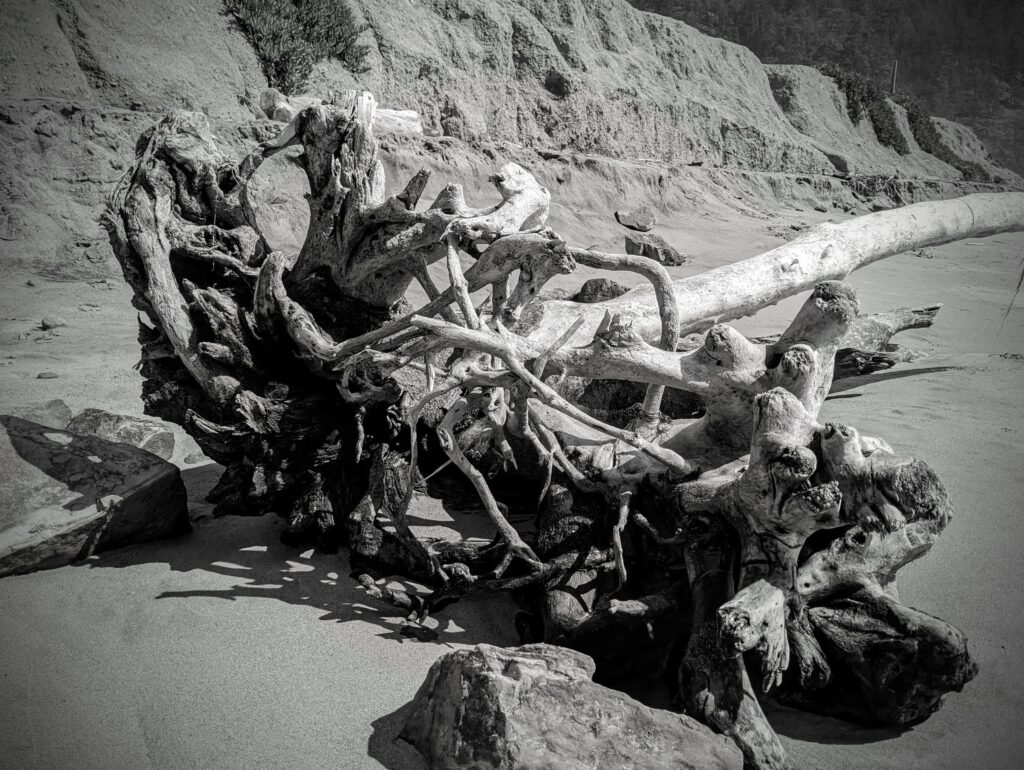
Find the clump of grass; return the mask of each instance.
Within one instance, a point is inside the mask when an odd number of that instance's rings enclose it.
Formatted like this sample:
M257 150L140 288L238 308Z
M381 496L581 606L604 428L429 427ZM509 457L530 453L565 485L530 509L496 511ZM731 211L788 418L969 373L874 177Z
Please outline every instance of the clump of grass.
M354 72L364 71L369 46L358 42L358 38L369 26L358 22L354 13L344 0L224 0L225 6L254 48L270 85L287 94L293 94L303 89L316 61L332 57L339 59Z
M884 175L855 175L850 178L850 186L853 191L866 199L872 199L879 195L883 195L893 201L901 205L906 205L907 201L903 197L900 191L899 181L896 177Z
M992 182L990 174L978 163L964 159L956 155L939 134L931 117L916 99L909 95L901 94L894 100L907 110L908 120L914 139L923 150L959 170L966 181Z
M819 65L819 70L825 75L832 78L846 97L848 114L853 124L858 124L865 115L869 117L876 135L880 143L891 148L901 155L909 154L910 148L906 138L900 130L894 113L883 92L872 82L859 74L847 71L834 64Z

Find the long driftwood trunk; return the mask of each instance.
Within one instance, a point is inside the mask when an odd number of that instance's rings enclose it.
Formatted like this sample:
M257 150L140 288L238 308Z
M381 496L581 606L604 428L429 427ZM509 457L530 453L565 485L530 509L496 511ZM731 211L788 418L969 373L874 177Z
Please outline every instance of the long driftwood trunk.
M817 419L840 359L859 348L859 366L894 364L887 340L900 329L929 324L937 307L860 318L853 288L834 280L871 261L912 248L1024 227L1024 194L981 195L913 206L818 229L765 255L674 283L655 263L569 247L545 225L551 196L526 170L509 163L492 177L499 200L488 209L469 209L457 184L448 184L428 205L419 205L429 175L423 170L389 198L373 132L373 96L351 92L304 109L276 136L239 161L220 153L201 114L173 113L141 138L134 164L111 195L104 221L139 310L145 411L182 424L226 471L212 495L220 513L277 513L285 519L284 540L348 546L368 594L422 617L469 593L517 591L526 610L517 621L523 633L590 650L610 673L669 665L679 705L738 742L750 767L783 768L788 762L758 703L758 688L806 708L869 722L903 725L922 719L976 672L959 630L897 601L896 571L928 550L950 517L943 485L924 462L895 455L884 441ZM295 145L309 182L310 230L299 254L276 253L262 235L247 199L247 183L267 157ZM407 515L418 494L468 494L493 523L493 541L434 541L416 536ZM536 299L545 282L580 265L639 272L651 285L612 301L590 305ZM779 338L753 342L721 323L812 287L812 295ZM572 395L572 387L602 380L637 387L635 420L610 424ZM664 392L693 394L700 416L672 421L662 413ZM374 577L393 572L415 577L435 589L426 597L389 589ZM509 510L536 512L539 533L528 538L509 522ZM403 298L415 280L431 300L414 309ZM436 261L447 266L449 285L438 287L425 268ZM679 350L680 333L706 331L698 348ZM478 308L470 294L489 288L491 301ZM460 254L475 260L464 272Z
M1019 230L1024 212L1024 192L974 194L951 200L924 202L860 217L840 224L824 223L810 229L793 240L759 256L672 282L672 286L678 305L680 331L683 335L718 323L743 317L785 298L810 289L821 280L842 279L855 270L900 253L969 238ZM659 319L650 289L641 286L620 297L581 308L578 303L559 301L545 302L536 324L543 340L565 326L564 319L583 315L586 320L577 333L579 339L589 338L605 311L632 316L635 330L651 341L657 338Z

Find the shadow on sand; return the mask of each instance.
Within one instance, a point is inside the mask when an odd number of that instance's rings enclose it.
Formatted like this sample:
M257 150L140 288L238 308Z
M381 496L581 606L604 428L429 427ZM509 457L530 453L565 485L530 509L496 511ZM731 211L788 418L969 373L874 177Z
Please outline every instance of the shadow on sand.
M368 742L368 756L378 761L389 770L428 770L426 762L414 747L398 738L399 733L408 717L412 705L411 701L395 711L376 720L372 724L373 731Z
M914 367L896 370L897 371L887 370L838 380L834 382L827 398L834 398L839 394L860 388L870 384L911 377L957 370L964 368L957 366L936 366L932 367Z
M320 621L338 623L361 621L374 624L385 631L373 637L372 644L429 644L439 647L437 655L458 645L484 643L507 646L519 643L512 623L516 608L510 599L504 596L470 597L446 608L439 616L419 623L405 619L397 609L367 597L350 574L349 554L343 549L337 554L324 554L311 549L300 552L279 542L283 521L275 516L210 518L206 513L209 507L199 502L192 506L194 528L192 534L113 551L76 563L78 570L118 569L143 564L166 564L172 571L183 573L198 571L233 578L229 587L189 590L166 590L154 597L158 601L187 601L201 597L233 601L251 598L270 599L321 611ZM376 720L367 747L368 756L390 770L425 770L426 764L415 749L397 739L409 705ZM201 501L220 475L221 466L211 463L182 470L191 500ZM395 580L388 583L412 592L426 590L412 582Z
M352 576L347 550L342 549L336 554L321 553L312 548L302 551L280 543L279 534L284 525L282 520L270 514L252 517L201 518L193 522L194 530L190 535L141 545L105 554L77 563L81 568L106 569L153 563L167 564L175 573L199 570L236 579L237 583L227 588L169 591L157 595L156 600L179 600L203 597L232 601L245 598L270 599L323 611L321 621L342 623L357 620L376 624L388 632L378 638L401 642L416 641L441 644L515 643L512 621L514 607L509 599L508 606L483 613L481 601L493 602L496 597L470 597L447 608L440 616L420 623L403 618L400 610L368 597ZM202 500L218 478L222 468L214 462L181 471L191 500ZM393 578L387 584L415 593L426 592L426 588L408 580ZM504 614L508 621L508 630L499 629L494 621ZM192 506L194 515L205 506Z
M768 720L775 732L782 736L809 743L840 745L855 745L868 744L892 739L913 728L869 727L826 716L803 711L779 704L773 701L763 702L763 709Z

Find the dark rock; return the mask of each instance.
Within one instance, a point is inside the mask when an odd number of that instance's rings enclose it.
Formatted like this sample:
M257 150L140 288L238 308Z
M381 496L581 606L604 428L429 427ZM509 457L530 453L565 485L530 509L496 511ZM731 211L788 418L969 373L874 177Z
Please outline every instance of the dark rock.
M41 322L40 328L44 330L49 330L67 326L67 322L63 318L57 317L44 317Z
M175 442L174 434L165 423L160 421L112 413L99 409L90 408L82 411L67 424L67 430L81 435L94 436L111 441L126 443L168 460L173 456Z
M8 414L0 417L0 465L5 471L0 478L0 576L57 567L105 550L190 531L186 492L179 470L160 458L127 445L53 429Z
M561 98L567 97L572 92L573 88L572 81L562 73L554 69L550 69L545 77L544 86L552 95Z
M45 380L46 379L55 379L59 376L56 372L42 372L38 374L36 378Z
M646 232L652 229L656 223L656 216L653 210L649 207L645 205L631 210L617 210L614 215L619 224L637 231Z
M742 754L735 744L687 716L642 705L621 692L593 683L594 661L580 652L542 643L509 649L483 644L447 654L433 664L411 707L400 737L418 748L432 770L483 768L547 768L565 770L600 768L634 769L689 768L742 768Z
M617 298L630 291L627 287L613 280L605 278L592 278L585 282L572 300L581 303L594 303Z
M679 252L660 236L649 233L639 235L629 234L625 236L625 247L627 254L644 256L659 262L666 266L677 266L683 264L687 258Z

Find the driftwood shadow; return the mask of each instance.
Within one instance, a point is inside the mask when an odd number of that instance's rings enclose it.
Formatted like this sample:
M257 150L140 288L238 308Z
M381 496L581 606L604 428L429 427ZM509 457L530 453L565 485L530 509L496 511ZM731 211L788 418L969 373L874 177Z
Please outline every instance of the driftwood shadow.
M321 621L342 623L357 620L374 624L388 632L377 637L398 642L427 642L441 645L486 643L511 644L516 642L512 620L515 610L510 600L506 600L507 629L496 626L492 619L501 616L503 607L492 607L495 596L460 602L422 624L402 618L401 611L368 597L353 578L347 548L331 555L311 548L301 551L278 541L285 522L271 514L251 517L234 516L194 520L192 534L184 538L153 542L114 551L76 564L82 569L114 569L143 564L167 564L172 571L185 573L197 570L240 579L238 584L225 588L166 591L154 597L157 601L215 598L231 601L248 598L275 599L285 603L322 610ZM212 463L182 471L191 500L201 500L220 475L221 467ZM424 589L409 581L396 579L388 583L414 594Z
M833 383L830 393L830 397L835 397L834 395L876 383L916 376L958 370L964 367L952 366L935 366L882 371L838 380Z
M13 415L2 414L0 421L15 452L25 461L65 486L80 497L63 504L64 509L78 511L93 507L109 486L107 479L116 477L123 469L126 452L120 445L93 437L82 437L66 431L45 426ZM89 452L75 451L86 446Z
M868 727L836 718L796 709L769 700L763 703L766 717L774 730L779 734L793 739L808 743L839 745L859 745L894 739L912 728L878 727Z

